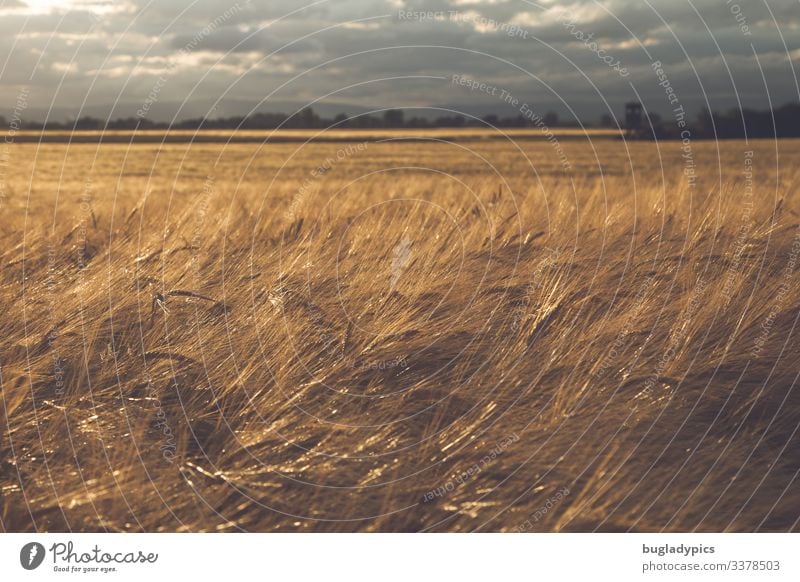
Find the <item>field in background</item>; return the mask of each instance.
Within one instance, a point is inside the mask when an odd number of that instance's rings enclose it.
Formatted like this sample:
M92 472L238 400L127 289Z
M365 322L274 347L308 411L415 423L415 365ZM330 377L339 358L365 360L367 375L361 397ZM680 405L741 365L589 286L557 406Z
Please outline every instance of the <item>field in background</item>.
M11 137L17 142L61 142L84 143L104 142L119 143L134 142L139 143L210 142L285 142L328 141L379 141L389 139L435 139L451 141L478 140L506 140L510 137L516 140L542 140L552 136L559 139L610 138L620 138L620 129L552 127L543 127L490 129L476 128L364 129L322 129L318 130L300 129L256 130L239 129L211 130L138 130L72 131L50 130L44 131L24 130L5 135Z
M687 154L679 142L633 143L612 140L408 142L386 143L98 145L12 144L0 208L2 439L0 443L0 516L3 530L216 531L386 531L797 530L800 511L797 364L798 183L800 150L797 142L695 142Z

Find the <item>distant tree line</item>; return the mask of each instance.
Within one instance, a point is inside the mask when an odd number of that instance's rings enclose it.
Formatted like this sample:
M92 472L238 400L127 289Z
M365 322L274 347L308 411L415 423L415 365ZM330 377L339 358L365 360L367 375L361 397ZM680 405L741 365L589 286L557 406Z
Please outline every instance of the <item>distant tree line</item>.
M787 103L775 109L769 110L756 110L748 108L733 108L723 112L712 112L705 108L687 125L692 137L698 138L719 139L751 138L800 137L800 103ZM665 119L655 112L647 115L647 120L642 122L639 128L628 127L636 137L647 139L677 139L681 137L681 129L673 119Z
M322 129L330 127L364 129L387 128L448 128L493 126L503 128L521 128L533 126L531 120L523 116L503 117L492 114L477 119L455 114L432 119L416 116L408 117L403 110L391 109L380 115L363 114L350 117L343 113L329 119L320 116L310 108L306 108L291 116L279 113L254 113L250 115L214 118L203 117L188 119L173 123L157 122L138 117L120 118L108 121L88 116L67 122L49 121L45 123L24 122L21 128L32 130L93 130L174 129L197 130L242 129L265 130L280 128L293 129ZM729 138L800 137L800 103L789 103L772 110L732 109L722 112L711 112L705 108L688 126L694 138ZM656 113L651 113L636 127L627 127L631 136L646 139L680 139L680 129L670 117L665 119ZM579 126L578 122L564 123L555 112L544 115L543 122L550 127ZM597 125L601 127L617 127L618 123L614 117L605 114ZM0 128L8 127L7 121L0 116Z
M527 127L533 124L522 115L511 117L502 117L495 115L487 115L481 120L459 115L442 116L432 119L416 116L408 118L403 110L391 109L378 116L366 114L351 116L342 113L331 119L321 117L311 108L305 108L291 116L279 113L254 113L250 115L214 118L203 117L182 120L174 123L158 122L138 117L120 118L108 121L89 116L66 122L50 121L44 123L26 122L23 128L34 130L88 130L179 129L193 130L206 129L323 129L328 127L366 129L379 128L431 128L482 127L488 124L497 127ZM551 126L563 125L555 113L551 112L544 117L545 123Z
M716 135L721 138L738 138L746 136L753 138L778 137L800 137L800 103L788 103L773 110L760 111L746 108L730 110L724 113L711 113L707 110L703 111L698 118L697 130L705 136L712 137L716 128Z

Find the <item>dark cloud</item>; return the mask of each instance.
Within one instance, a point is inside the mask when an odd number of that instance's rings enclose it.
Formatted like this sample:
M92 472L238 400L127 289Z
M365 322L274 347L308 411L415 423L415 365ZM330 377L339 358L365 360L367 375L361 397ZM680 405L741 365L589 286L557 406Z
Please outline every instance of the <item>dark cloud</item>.
M767 0L760 2L705 0L508 1L430 0L318 0L299 5L295 0L133 0L118 2L67 0L52 10L30 10L17 0L0 3L0 62L8 62L0 74L0 90L9 103L21 85L29 86L32 109L61 111L80 104L142 103L162 76L159 100L180 103L187 99L210 104L224 94L226 103L256 104L274 92L268 103L307 101L332 92L339 103L365 107L458 104L491 107L496 98L436 79L380 80L389 77L428 76L448 79L459 73L506 89L522 98L564 111L573 106L580 115L596 116L604 111L603 98L617 108L637 90L653 109L668 109L650 63L659 59L687 107L736 105L738 95L745 105L764 106L769 95L775 103L798 99L793 65L800 56L800 18L796 0ZM596 52L625 67L628 76L619 75ZM413 11L441 13L435 18L407 17ZM762 82L759 63L768 82Z

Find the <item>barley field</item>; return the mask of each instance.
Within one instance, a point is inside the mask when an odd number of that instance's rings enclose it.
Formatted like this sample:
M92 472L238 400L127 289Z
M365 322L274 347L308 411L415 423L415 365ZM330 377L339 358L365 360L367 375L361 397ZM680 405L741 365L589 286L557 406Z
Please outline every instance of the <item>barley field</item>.
M378 139L326 142L125 144L14 143L7 146L1 192L0 367L0 524L5 531L795 531L800 517L797 343L800 149L797 140L645 143L605 138L532 140L424 137L387 133Z

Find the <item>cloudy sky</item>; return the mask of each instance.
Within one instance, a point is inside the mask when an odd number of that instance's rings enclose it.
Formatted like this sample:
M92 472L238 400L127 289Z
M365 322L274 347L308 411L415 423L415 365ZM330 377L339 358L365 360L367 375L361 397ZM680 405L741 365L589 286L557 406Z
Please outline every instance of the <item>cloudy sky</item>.
M610 110L618 113L624 101L639 97L653 110L670 113L667 82L679 104L694 112L707 103L716 109L738 105L761 107L799 99L796 65L800 56L800 1L794 0L569 0L565 2L513 0L237 0L0 0L0 114L9 117L22 94L27 104L23 117L61 119L83 114L127 116L142 110L153 119L202 115L211 110L217 115L240 114L255 108L275 111L313 102L323 113L395 107L444 107L482 114L495 109L505 114L524 102L538 111L555 110L563 117L597 118ZM454 75L485 86L474 88L453 82ZM661 74L654 63L663 63Z

